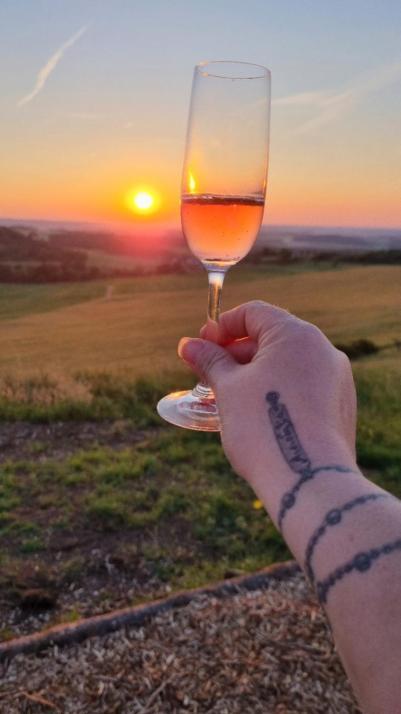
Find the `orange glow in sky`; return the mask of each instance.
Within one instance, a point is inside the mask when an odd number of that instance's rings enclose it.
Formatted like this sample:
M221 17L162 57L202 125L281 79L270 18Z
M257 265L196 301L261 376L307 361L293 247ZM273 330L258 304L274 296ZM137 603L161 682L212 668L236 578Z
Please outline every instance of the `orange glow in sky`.
M55 3L51 0L34 3L8 2L0 22L0 109L1 121L0 218L69 220L108 223L120 222L143 230L180 225L180 197L193 64L206 58L247 60L270 67L273 79L269 172L264 222L287 225L401 227L401 154L400 131L401 104L400 3L392 0L385 3L350 0L346 3L295 3L291 0L272 3L249 0L246 5L225 0L213 4L213 24L203 4L184 2L129 3L123 0L112 3ZM188 193L203 192L202 177L197 161L192 162L184 183ZM170 37L167 65L165 37Z

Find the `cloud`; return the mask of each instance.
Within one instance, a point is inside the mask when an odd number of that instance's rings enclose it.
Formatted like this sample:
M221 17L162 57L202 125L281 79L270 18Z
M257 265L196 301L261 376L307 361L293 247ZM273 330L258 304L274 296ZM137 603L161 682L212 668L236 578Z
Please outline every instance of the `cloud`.
M299 93L292 95L275 99L272 102L273 105L287 106L298 105L319 105L325 96L330 96L330 92L313 91L307 92Z
M31 92L26 95L18 101L17 106L20 107L25 105L32 101L37 94L43 89L49 77L68 49L72 47L84 34L87 30L87 26L83 26L54 52L42 68L39 70L34 87Z
M299 134L306 133L326 125L344 116L354 107L369 95L382 89L389 85L401 80L401 60L376 68L370 72L358 77L349 87L339 91L313 91L299 93L275 99L272 104L276 106L291 107L309 107L314 110L313 116L298 127L294 133Z

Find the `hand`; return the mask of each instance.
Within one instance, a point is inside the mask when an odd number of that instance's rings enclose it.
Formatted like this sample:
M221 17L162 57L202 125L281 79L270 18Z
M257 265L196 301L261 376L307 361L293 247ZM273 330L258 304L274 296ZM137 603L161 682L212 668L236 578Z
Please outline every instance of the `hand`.
M201 339L184 339L179 346L180 356L214 388L221 418L223 447L235 470L249 481L280 529L288 545L313 583L328 615L338 651L364 711L377 714L400 711L399 663L401 655L401 582L400 503L365 478L355 465L355 391L349 362L317 328L273 306L260 302L251 302L223 314L218 325L214 323L201 328Z
M355 391L349 362L345 355L336 349L317 327L301 320L281 309L260 301L247 303L222 314L219 323L210 323L201 329L201 339L182 338L179 347L179 353L183 360L214 389L221 418L222 430L221 434L224 450L234 469L248 480L260 492L262 479L269 481L273 474L283 467L283 457L273 431L268 414L269 404L266 398L270 392L278 393L280 402L286 404L301 442L318 460L324 447L327 459L333 454L338 462L338 451L344 459L355 462L355 432L356 410Z

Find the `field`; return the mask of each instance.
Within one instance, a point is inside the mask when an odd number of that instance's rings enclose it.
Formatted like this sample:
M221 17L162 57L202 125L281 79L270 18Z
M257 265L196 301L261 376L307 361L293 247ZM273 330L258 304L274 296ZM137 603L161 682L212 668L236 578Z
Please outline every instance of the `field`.
M176 358L176 343L183 334L196 335L205 315L206 279L203 273L85 283L28 286L0 285L0 321L2 337L0 360L0 464L0 535L2 540L0 593L3 638L39 627L45 622L79 617L163 594L175 588L195 585L232 574L252 570L289 555L284 544L247 486L229 468L216 435L193 434L162 424L155 412L155 403L165 390L191 383L192 378ZM379 352L354 361L359 400L358 450L360 463L370 476L401 497L401 414L400 296L401 268L391 266L326 269L306 265L272 269L244 266L229 273L224 295L225 308L256 297L276 303L319 325L333 341L348 344L363 337L373 342Z
M200 272L195 274L137 278L104 282L53 285L23 286L2 285L0 293L0 311L2 338L0 369L3 374L9 370L22 375L30 374L38 368L47 373L71 374L84 370L123 370L131 376L160 373L167 369L177 369L176 346L181 335L196 335L205 318L206 300L206 275ZM349 341L366 336L383 346L400 337L399 319L401 270L399 266L347 268L335 270L302 270L293 268L269 270L246 267L229 272L224 289L224 308L258 297L280 305L317 324L334 341Z

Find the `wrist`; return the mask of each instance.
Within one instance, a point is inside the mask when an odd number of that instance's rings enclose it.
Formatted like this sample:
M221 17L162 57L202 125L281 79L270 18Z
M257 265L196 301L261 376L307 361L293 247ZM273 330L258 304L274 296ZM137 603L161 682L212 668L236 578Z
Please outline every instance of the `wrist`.
M329 429L319 431L315 430L307 434L304 429L302 441L302 458L294 459L289 463L290 457L285 455L276 442L272 440L265 441L261 448L255 448L253 458L242 474L253 487L269 512L278 512L278 505L284 495L294 489L301 482L310 482L308 492L312 493L315 488L320 489L319 484L325 474L334 476L343 472L359 472L353 451L345 441L340 436Z

